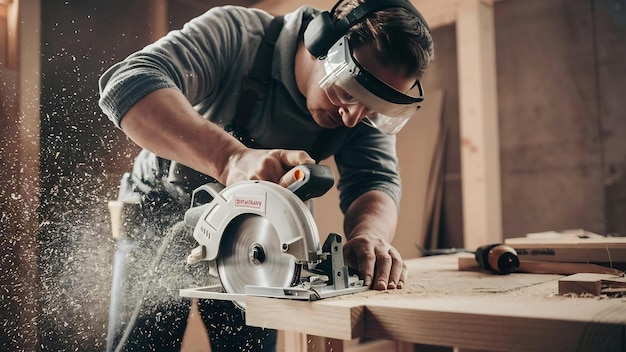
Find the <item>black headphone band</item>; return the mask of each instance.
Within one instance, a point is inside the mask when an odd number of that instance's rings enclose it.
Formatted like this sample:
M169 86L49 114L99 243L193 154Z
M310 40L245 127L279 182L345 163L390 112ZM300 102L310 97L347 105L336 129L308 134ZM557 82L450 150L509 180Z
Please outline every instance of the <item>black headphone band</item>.
M416 16L426 27L430 31L427 23L421 14L409 0L367 0L355 8L341 20L333 19L332 15L343 0L339 0L333 7L330 12L326 11L320 13L311 20L307 26L304 35L304 39L305 45L311 54L319 58L325 56L328 50L339 38L347 33L350 28L364 20L368 14L387 8L397 7L406 9Z
M344 18L347 24L346 31L353 26L364 20L368 14L387 8L404 8L413 14L430 30L427 23L421 14L409 0L369 0L364 2L354 9ZM335 8L345 0L339 0L333 9L333 14Z

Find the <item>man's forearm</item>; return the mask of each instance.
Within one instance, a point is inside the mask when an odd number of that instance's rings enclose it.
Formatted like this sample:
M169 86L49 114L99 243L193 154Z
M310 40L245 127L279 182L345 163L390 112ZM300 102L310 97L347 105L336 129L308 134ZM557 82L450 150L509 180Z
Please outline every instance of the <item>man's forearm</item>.
M246 147L213 123L201 117L193 108L180 91L168 88L152 92L135 104L124 116L121 121L121 128L132 140L140 146L164 158L177 161L198 171L213 177L223 183L227 182L225 172L230 157Z
M399 253L391 244L396 228L398 211L395 203L386 193L379 191L371 191L362 195L355 200L346 213L344 221L344 228L347 239L344 249L344 258L349 266L357 269L364 280L365 285L370 285L377 290L401 288L406 280L408 273L407 268Z
M379 236L389 243L393 240L395 233L397 223L398 211L397 207L393 200L388 195L381 191L369 191L359 197L351 204L346 213L344 219L344 230L347 237L349 239L356 234L367 233Z

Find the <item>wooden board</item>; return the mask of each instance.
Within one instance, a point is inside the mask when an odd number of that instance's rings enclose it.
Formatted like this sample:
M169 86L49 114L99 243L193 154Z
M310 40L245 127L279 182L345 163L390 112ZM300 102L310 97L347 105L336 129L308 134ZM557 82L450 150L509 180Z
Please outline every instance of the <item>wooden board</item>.
M378 292L372 291L314 302L300 302L267 298L251 297L247 302L246 320L249 325L280 329L342 339L366 337L484 350L537 351L572 350L598 348L605 351L623 351L626 327L626 305L619 299L599 300L558 296L558 280L563 276L535 274L493 275L482 272L460 272L456 269L457 255L409 259L410 274L406 288L402 290ZM562 336L577 336L566 340Z
M545 236L543 237L523 237L506 239L505 244L509 245L517 251L520 260L556 261L557 262L576 262L585 263L589 262L600 263L626 263L626 237L612 237L594 236L582 237L555 234L556 237Z
M600 313L599 301L590 300L583 305L572 300L566 300L557 298L539 303L525 297L493 297L489 298L472 296L460 297L437 297L417 299L396 299L392 301L368 303L366 332L370 337L386 338L423 343L483 350L522 351L568 351L596 349L606 351L623 351L624 322L617 324L597 324L587 323L590 318L616 320L626 315L626 308L620 301L614 301L613 308L616 313ZM564 339L563 336L575 336L581 339Z
M350 340L358 337L365 336L364 317L364 307L360 301L351 303L342 299L330 299L313 303L290 300L261 297L246 297L246 321L247 325L263 327L327 337L345 340Z
M606 274L623 276L624 272L620 269L610 267L591 263L570 263L562 262L536 261L520 260L520 264L518 269L514 274L522 273L541 274L571 275L581 273L585 273ZM490 273L490 270L480 268L474 257L459 257L458 264L459 271L470 271L483 270Z
M626 293L626 278L619 276L603 274L581 273L568 276L559 280L559 294L590 294L596 296L603 294L613 294L622 295Z

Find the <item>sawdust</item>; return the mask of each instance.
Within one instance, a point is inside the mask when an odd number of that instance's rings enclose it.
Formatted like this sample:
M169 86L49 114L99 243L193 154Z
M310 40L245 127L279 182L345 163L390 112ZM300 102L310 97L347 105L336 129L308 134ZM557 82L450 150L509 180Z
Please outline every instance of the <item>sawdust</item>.
M380 291L373 290L337 297L336 299L343 300L366 299L374 298L378 300L391 300L403 297L420 298L444 297L461 295L465 297L491 295L507 295L513 297L522 297L529 296L550 298L556 295L558 291L558 279L563 276L557 275L525 274L518 274L505 276L497 275L486 275L480 272L464 272L461 276L457 270L438 270L434 271L421 271L412 273L409 279L410 283L399 289Z
M44 199L49 199L42 206L38 243L38 287L24 288L38 290L38 323L40 334L40 342L42 346L72 346L76 349L87 347L94 349L104 349L104 337L111 277L111 250L113 246L109 233L108 217L104 216L106 204L97 195L101 191L102 175L91 175L89 169L79 168L74 171L73 177L61 177Z

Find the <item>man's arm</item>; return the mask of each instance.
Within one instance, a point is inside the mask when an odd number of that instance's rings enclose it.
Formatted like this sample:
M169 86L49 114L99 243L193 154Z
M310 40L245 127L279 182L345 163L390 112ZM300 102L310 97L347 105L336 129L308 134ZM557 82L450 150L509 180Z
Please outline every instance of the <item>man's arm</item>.
M248 148L217 125L201 117L178 89L164 88L148 94L131 107L121 120L121 128L135 143L163 158L176 161L215 178L225 186L241 180L260 179L277 182L286 171L296 165L315 162L305 151L273 150L257 150Z
M407 268L398 251L390 244L395 234L398 214L397 206L390 196L380 191L369 191L358 197L349 207L344 217L344 229L347 239L344 249L344 256L348 265L358 269L367 286L373 284L373 289L380 290L401 288L406 281L408 273Z

